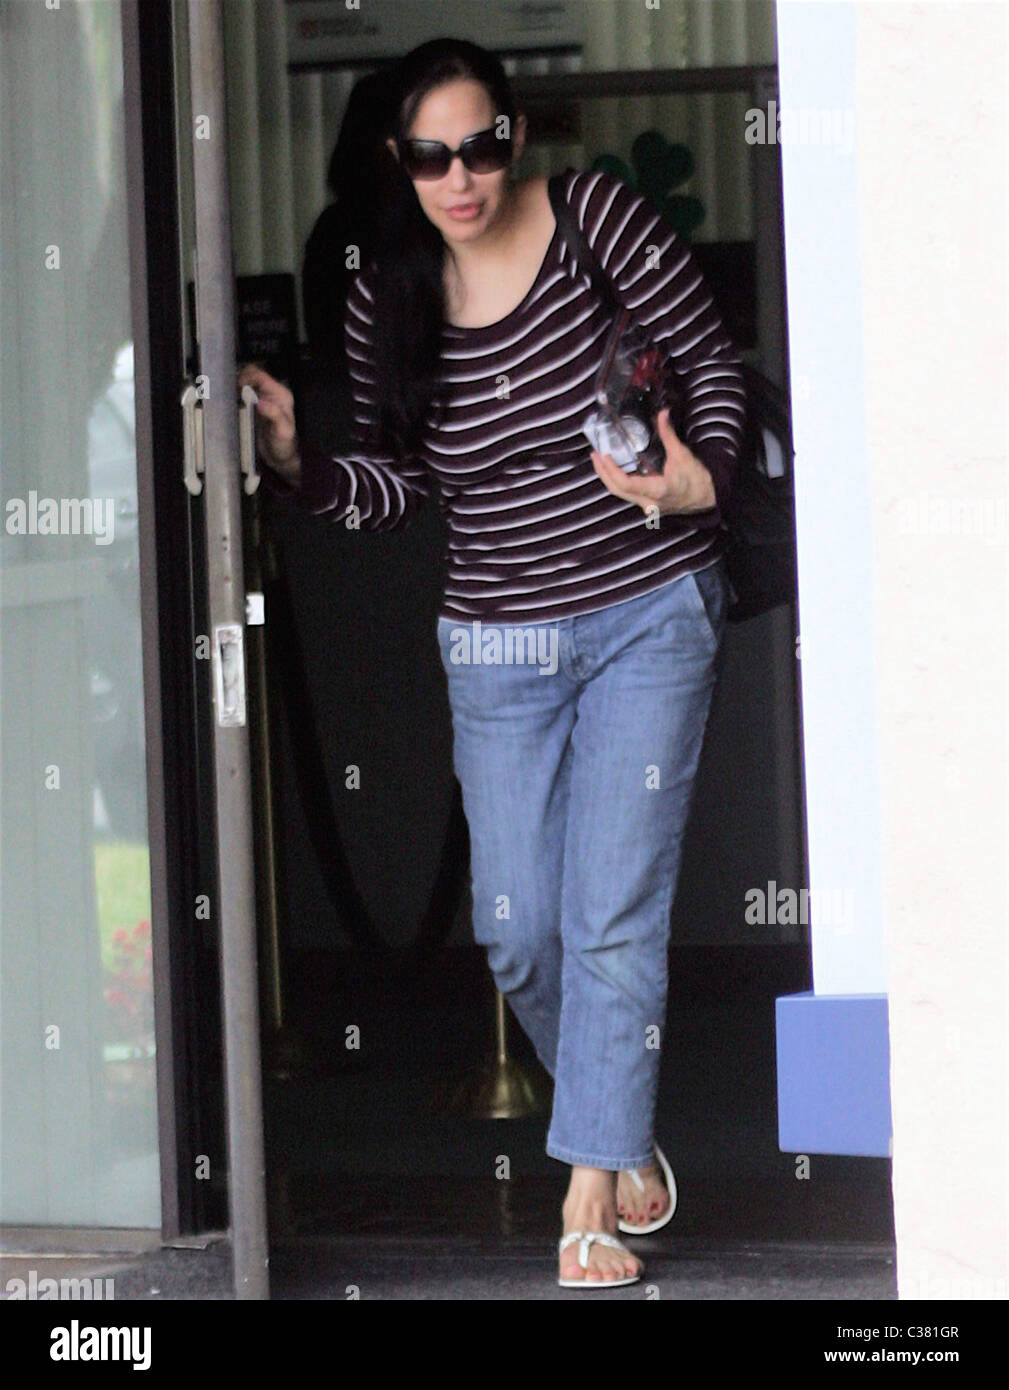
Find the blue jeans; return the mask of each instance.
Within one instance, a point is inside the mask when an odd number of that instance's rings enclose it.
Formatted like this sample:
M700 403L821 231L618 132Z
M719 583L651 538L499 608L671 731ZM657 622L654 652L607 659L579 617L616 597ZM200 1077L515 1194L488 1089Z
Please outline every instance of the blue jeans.
M495 981L555 1082L546 1153L560 1161L614 1171L652 1162L661 1037L665 1020L669 923L695 774L713 691L727 605L724 560L696 574L683 576L648 594L587 614L543 624L478 624L439 617L438 634L452 712L455 766L471 837L474 936L486 949Z

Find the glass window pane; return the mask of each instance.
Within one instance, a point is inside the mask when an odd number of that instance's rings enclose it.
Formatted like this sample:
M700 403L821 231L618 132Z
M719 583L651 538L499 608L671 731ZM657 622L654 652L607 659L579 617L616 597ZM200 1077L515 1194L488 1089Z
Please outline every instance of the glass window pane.
M151 924L141 652L132 338L124 162L123 81L119 0L63 0L58 8L16 0L0 6L0 485L5 526L0 536L0 701L2 773L0 804L0 961L3 1126L0 1153L0 1219L7 1223L159 1227L160 1212L151 965Z

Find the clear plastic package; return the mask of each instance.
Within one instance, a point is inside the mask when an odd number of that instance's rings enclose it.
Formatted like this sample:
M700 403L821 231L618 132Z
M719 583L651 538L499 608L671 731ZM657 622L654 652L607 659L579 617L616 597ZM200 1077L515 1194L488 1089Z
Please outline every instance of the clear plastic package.
M625 472L651 474L663 472L667 452L657 431L656 416L665 403L662 353L650 343L646 331L630 321L629 311L623 309L615 318L594 384L596 407L583 423L583 430L596 452L610 455Z

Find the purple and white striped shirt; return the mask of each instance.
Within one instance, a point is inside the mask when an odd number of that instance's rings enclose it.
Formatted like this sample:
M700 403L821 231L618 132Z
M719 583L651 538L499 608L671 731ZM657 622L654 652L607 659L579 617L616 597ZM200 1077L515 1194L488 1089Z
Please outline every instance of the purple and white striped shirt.
M741 362L688 247L641 196L611 174L568 170L564 192L615 291L678 371L687 404L685 442L712 474L718 505L701 513L663 515L649 526L641 507L611 495L594 471L582 422L593 407L592 387L611 322L587 275L577 271L559 230L555 231L531 290L512 312L488 327L444 326L442 356L446 409L440 429L430 421L419 455L402 464L363 444L374 421L374 375L372 351L374 265L355 277L348 295L344 337L354 394L353 449L340 459L305 450L298 500L311 511L340 521L354 506L362 529L391 530L405 525L426 499L433 474L448 528L448 570L440 614L459 621L540 622L590 612L645 594L715 562L725 547L719 512L731 488L746 416Z

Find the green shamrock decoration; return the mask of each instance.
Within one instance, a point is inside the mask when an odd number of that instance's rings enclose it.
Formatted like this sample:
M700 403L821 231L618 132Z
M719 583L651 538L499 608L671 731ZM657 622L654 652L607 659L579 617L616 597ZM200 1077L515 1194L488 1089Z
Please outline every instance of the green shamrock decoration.
M638 134L631 147L631 164L613 154L602 154L592 162L592 169L612 174L650 200L656 210L678 235L689 241L692 232L705 220L706 211L702 202L694 196L678 194L671 191L689 178L694 170L694 160L688 147L680 143L671 143L657 130L651 129Z

